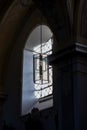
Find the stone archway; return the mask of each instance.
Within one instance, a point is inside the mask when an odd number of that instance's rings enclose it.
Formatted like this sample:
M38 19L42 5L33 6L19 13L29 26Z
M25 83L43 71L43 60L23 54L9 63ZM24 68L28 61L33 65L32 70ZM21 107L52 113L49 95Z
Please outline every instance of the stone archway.
M8 85L11 89L11 91L12 93L13 90L16 95L13 96L13 100L15 100L15 105L14 107L16 111L15 112L13 116L15 116L16 112L18 114L20 114L20 106L21 106L20 102L21 94L20 95L21 89L21 82L22 76L21 72L22 66L22 52L26 41L30 33L35 26L40 23L40 19L38 15L38 11L40 16L41 12L39 12L36 6L31 4L31 6L34 6L30 12L29 14L29 7L23 6L18 3L13 3L7 12L3 20L2 21L2 28L1 32L3 32L3 37L0 37L0 41L1 39L2 43L4 46L2 47L4 51L3 50L2 56L3 54L3 61L1 60L2 65L0 69L2 73L3 78L2 78L4 83L5 81L4 88L5 86L8 92ZM48 1L47 5L46 3L46 9L45 6L45 2L47 1L42 1L44 2L40 4L40 0L38 4L36 1L35 3L42 12L45 18L44 21L44 23L48 24L56 38L59 43L59 45L57 44L60 48L64 46L63 45L65 46L66 41L68 40L69 32L67 10L65 5L66 5L65 3L63 4L56 1L55 0L55 4L53 1ZM7 103L10 99L9 104L12 103L11 98L9 93L7 92L8 94L8 98ZM12 108L9 109L10 106L7 105L7 111L9 114L9 110ZM62 6L64 6L63 10L62 11ZM54 4L51 3L53 2ZM64 12L65 10L65 14ZM30 17L29 15L30 13ZM6 75L7 73L7 77ZM6 107L6 104L5 105ZM13 111L12 112L13 114Z
M28 20L28 15L30 14L31 16L32 9L33 11L36 7L31 8L30 7L31 11L29 11L29 7L30 5L26 6L22 5L21 6L19 2L14 2L11 6L3 19L2 23L3 33L2 32L3 37L0 38L3 44L5 44L4 47L3 52L4 52L3 56L5 60L0 62L3 62L2 65L1 71L4 71L2 75L4 77L5 70L8 59L10 55L10 53L15 44L16 39L19 37L20 32L24 26L25 22L26 23L24 19ZM66 3L57 1L55 0L55 2L51 1L47 1L47 3L45 0L43 1L38 1L34 0L35 3L42 12L45 17L46 17L47 21L48 24L49 22L49 25L55 36L57 41L60 45L58 46L61 47L65 46L65 42L70 38L69 34L69 24L68 26L69 21L67 11ZM32 2L31 4L32 7ZM21 20L21 25L20 23ZM11 24L14 23L16 24ZM14 44L13 42L14 39ZM19 31L18 29L19 27ZM5 31L6 30L8 31Z
M22 28L22 30L19 34L17 38L16 36L15 43L13 46L13 48L11 52L9 53L11 54L10 57L8 57L9 60L7 66L8 64L8 67L5 72L6 72L5 75L5 79L4 77L6 91L8 95L8 99L6 101L4 109L5 114L4 114L6 121L9 122L9 120L7 121L7 118L10 113L10 117L9 117L12 123L15 121L13 121L19 114L20 116L21 110L21 95L22 79L22 67L23 61L22 63L23 57L23 50L26 43L26 41L29 36L29 35L34 28L38 25L41 24L41 19L37 16L41 15L40 9L39 11L37 8L32 12L32 14L27 20L25 24ZM43 22L44 24L48 25L46 20L44 17ZM12 106L8 105L8 103L10 104L14 104ZM13 100L15 100L15 104L14 102ZM14 110L15 109L15 112L13 112ZM12 95L12 97L9 96ZM12 114L13 116L13 117L11 116ZM14 109L12 109L13 107Z
M51 65L49 69L47 66L47 71L45 71L49 73L49 75L47 77L47 82L45 82L46 78L44 80L45 84L40 84L40 83L40 79L38 84L36 84L34 82L34 66L35 66L33 58L39 54L39 53L41 46L41 34L40 30L42 26L42 38L43 50L45 53L45 55L49 55L48 50L52 53L52 48L53 42L52 37L53 37L52 33L50 29L47 25L37 25L39 26L35 27L29 36L26 42L23 52L23 67L22 72L23 70L22 77L22 115L23 115L30 112L31 111L33 107L38 107L39 110L45 109L51 107L53 105L52 92L52 87L53 89L52 82L52 70ZM36 51L34 50L36 46L40 48ZM43 90L41 89L41 85L43 86ZM48 67L49 66L48 63L44 62L46 63ZM40 91L37 89L35 89L39 87ZM39 100L42 100L42 102L39 102ZM42 77L47 76L45 75ZM44 96L41 97L41 95L42 95ZM30 94L30 99L29 97ZM51 92L50 90L51 88ZM45 93L46 91L46 95ZM48 95L48 99L47 97ZM40 98L44 98L42 99ZM38 53L35 53L36 52ZM38 96L35 96L36 95ZM44 103L43 101L44 100Z

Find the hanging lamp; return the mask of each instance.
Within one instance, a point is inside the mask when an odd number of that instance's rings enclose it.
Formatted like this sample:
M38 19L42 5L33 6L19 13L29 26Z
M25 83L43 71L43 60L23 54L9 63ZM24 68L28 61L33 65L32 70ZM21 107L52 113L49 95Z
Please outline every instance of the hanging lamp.
M42 28L43 30L43 26L41 23L39 30L40 28L40 44L38 50L37 48L37 53L39 48L39 53L34 54L33 59L33 67L34 77L33 75L34 79L34 83L39 85L43 85L49 83L49 72L47 71L49 71L48 67L47 56L46 52L44 50L45 43L43 43L43 32Z

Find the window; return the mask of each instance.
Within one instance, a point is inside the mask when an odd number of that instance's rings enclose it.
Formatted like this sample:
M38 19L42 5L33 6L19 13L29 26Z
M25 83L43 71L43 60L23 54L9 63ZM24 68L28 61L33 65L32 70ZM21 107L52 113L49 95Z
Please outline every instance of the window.
M48 63L47 59L48 55L52 54L52 46L53 42L51 36L52 38L53 34L48 26L44 25L42 25L42 43L41 41L41 35L40 28L41 30L41 25L40 25L35 28L34 29L29 36L26 42L26 44L23 51L23 72L22 89L22 115L26 114L30 112L31 112L32 108L35 107L39 108L39 110L42 110L53 106L53 98L52 91L53 93L52 78L52 66L48 65ZM41 63L44 65L40 66L40 64ZM42 44L40 45L41 42ZM42 51L41 49L42 47Z
M33 51L33 68L34 76L34 80L35 94L36 98L40 98L38 99L51 95L53 91L53 88L52 83L53 83L52 78L52 66L50 65L48 65L47 56L51 54L52 54L52 47L53 41L51 37L46 43L42 43L42 45L38 45L35 47L33 49L34 53Z

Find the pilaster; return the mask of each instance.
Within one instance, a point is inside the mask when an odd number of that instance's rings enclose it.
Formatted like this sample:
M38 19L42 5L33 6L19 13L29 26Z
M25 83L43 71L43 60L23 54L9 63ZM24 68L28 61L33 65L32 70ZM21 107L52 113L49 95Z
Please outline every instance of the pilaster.
M87 118L87 46L77 43L68 47L63 50L59 51L58 52L53 54L48 57L49 63L52 64L53 68L53 92L54 104L54 108L58 113L58 126L59 130L82 130L87 129L87 122L86 124Z

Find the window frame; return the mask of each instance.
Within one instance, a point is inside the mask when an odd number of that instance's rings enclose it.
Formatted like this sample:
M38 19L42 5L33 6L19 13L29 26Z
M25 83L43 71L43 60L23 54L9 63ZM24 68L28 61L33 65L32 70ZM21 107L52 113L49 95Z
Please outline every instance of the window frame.
M38 91L36 88L35 92L40 91L41 91L41 95L42 95L44 89L48 88L51 89L49 88L50 86L52 90L51 90L51 94L48 93L47 95L41 96L39 98L38 98L40 102L48 100L54 97L52 97L53 93L53 80L52 76L53 78L53 72L52 74L53 70L52 70L51 71L52 75L51 78L52 82L51 80L52 83L49 85L48 83L47 87L42 88L42 86ZM48 55L52 54L52 47L53 41L52 36L47 42L43 43L42 44L42 45L38 45L35 47L40 49L41 46L43 47L45 45L46 47L46 44L49 44L47 43L51 44L51 48L49 51L49 49L45 52L42 53L44 56L44 54L48 56ZM35 69L34 71L35 67L35 60L34 62L35 59L34 58L35 54L38 55L41 53L39 52L37 50L36 51L34 47L33 51L34 49L33 58L33 69L34 75L33 73L34 77L33 75L34 79L34 83L35 83ZM49 77L50 74L49 73L50 67L52 69L52 66L50 64L49 66L47 62L48 76L48 81L50 76ZM51 40L51 43L48 42ZM42 49L43 49L44 48L42 48ZM35 85L36 84L34 84L34 85ZM36 98L37 98L37 97L36 96Z

